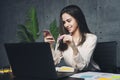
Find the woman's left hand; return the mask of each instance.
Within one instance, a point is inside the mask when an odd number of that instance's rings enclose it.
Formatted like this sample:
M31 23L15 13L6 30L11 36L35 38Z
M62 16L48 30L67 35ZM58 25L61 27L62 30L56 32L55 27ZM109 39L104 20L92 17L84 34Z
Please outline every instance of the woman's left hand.
M69 45L73 40L71 35L65 34L63 35L62 35L58 38L63 39L63 43L65 43Z

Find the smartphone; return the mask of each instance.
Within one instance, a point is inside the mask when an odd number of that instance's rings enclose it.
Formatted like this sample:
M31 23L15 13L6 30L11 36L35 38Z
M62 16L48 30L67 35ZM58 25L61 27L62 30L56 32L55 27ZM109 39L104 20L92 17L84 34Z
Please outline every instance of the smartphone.
M47 37L47 39L51 40L55 40L54 39L50 31L48 30L43 30L43 35L44 37L48 36L52 36L51 37Z
M52 34L51 33L49 30L43 30L43 34L45 38L47 36Z

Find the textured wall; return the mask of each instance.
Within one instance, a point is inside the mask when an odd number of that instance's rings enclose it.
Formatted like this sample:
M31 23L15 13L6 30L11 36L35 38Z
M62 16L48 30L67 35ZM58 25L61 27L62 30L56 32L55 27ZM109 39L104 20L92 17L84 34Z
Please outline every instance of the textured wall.
M100 32L98 36L100 36L101 41L109 41L116 40L120 41L120 10L119 5L120 7L120 1L118 0L113 0L115 1L111 0L99 0L98 3L98 12L97 10L98 14L98 31Z
M2 0L0 4L0 42L0 65L7 65L8 63L3 44L7 42L17 42L16 35L17 24L24 24L25 19L27 10L32 6L35 6L37 9L39 24L40 30L41 30L45 28L49 28L49 24L55 19L57 19L58 22L59 14L60 10L65 6L71 4L75 4L81 7L86 17L87 22L90 29L90 30L98 36L98 41L101 42L112 41L117 40L115 41L120 41L120 7L119 9L120 4L120 0L59 0L61 1L55 0L51 0L53 1L47 0L9 0ZM41 41L42 39L42 38L38 40ZM120 53L119 54L120 56Z

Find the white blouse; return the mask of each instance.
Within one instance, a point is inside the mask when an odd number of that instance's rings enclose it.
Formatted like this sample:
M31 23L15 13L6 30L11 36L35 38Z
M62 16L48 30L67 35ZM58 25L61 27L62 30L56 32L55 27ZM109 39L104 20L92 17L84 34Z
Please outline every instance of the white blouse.
M88 68L90 63L91 65L92 63L92 67L94 67L94 68L99 70L99 66L92 60L91 59L93 58L91 58L97 42L97 36L93 34L88 33L86 34L86 38L85 42L81 45L77 46L78 50L78 53L75 57L73 54L73 50L69 45L67 49L68 50L66 50L63 52L59 51L57 48L59 44L58 42L56 45L55 50L52 49L53 58L55 63L55 64L59 64L62 58L64 58L65 63L70 66L74 68L79 70L83 70L84 68Z

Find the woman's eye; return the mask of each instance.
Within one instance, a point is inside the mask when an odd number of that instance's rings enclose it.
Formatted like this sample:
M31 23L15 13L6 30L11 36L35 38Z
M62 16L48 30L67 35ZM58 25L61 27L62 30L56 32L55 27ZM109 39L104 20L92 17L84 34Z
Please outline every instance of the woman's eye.
M71 22L71 20L67 20L67 22Z

